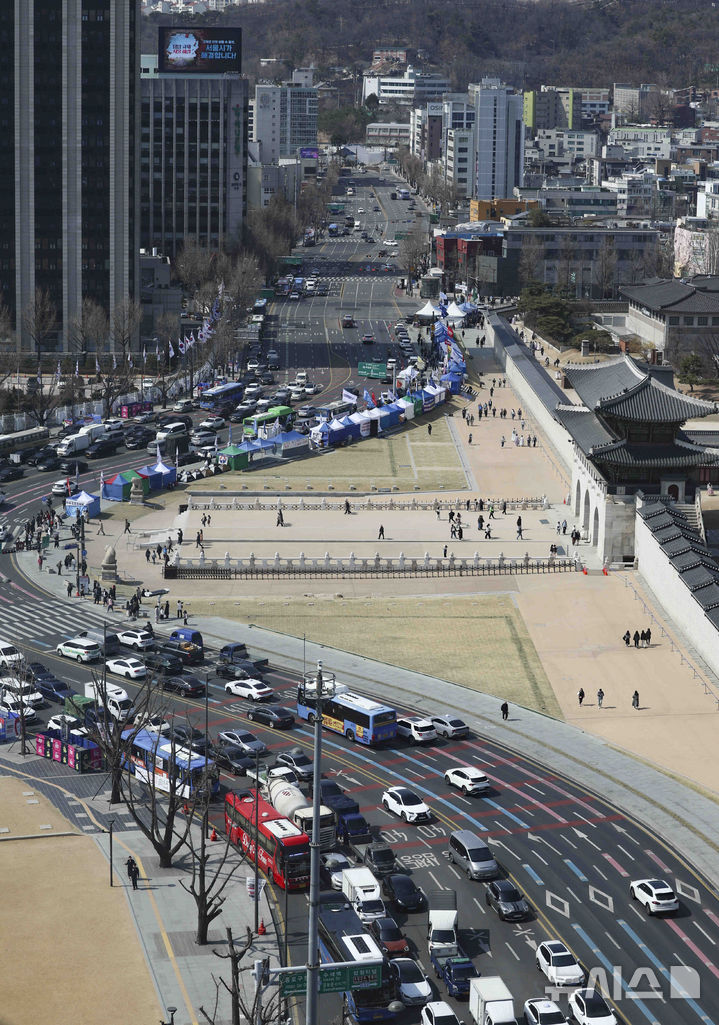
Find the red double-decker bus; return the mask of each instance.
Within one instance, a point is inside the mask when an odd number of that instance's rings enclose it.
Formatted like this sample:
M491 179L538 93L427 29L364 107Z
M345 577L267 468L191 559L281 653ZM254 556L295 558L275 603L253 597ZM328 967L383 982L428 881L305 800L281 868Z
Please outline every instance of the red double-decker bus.
M225 813L226 831L232 843L241 847L252 861L257 856L260 866L274 883L289 890L307 889L309 885L310 865L309 837L290 820L282 816L267 802L251 790L237 793L228 792L225 800ZM259 820L259 830L256 825L255 809Z

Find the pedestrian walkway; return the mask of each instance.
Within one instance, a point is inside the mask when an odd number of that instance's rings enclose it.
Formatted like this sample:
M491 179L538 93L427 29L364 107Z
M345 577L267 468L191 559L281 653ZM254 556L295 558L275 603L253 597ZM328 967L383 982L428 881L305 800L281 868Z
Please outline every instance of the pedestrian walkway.
M234 869L233 879L223 892L223 914L209 926L209 943L199 947L194 940L197 914L194 898L182 886L190 880L188 857L178 856L175 868L161 869L151 844L137 828L120 829L121 808L109 809L105 795L78 802L84 809L84 825L66 820L39 788L23 779L21 765L0 777L1 834L0 839L0 870L5 880L32 879L32 915L28 916L27 889L23 884L6 888L2 923L16 953L12 984L3 999L3 1019L9 1022L51 1021L57 1025L95 1025L100 1007L104 1021L169 1021L168 1007L176 1007L175 1025L200 1025L200 1005L212 1012L215 996L213 974L231 982L229 965L212 954L227 952L227 926L240 947L245 945L247 927L254 928L254 900L245 881L255 875L239 851L232 850L226 864L221 866L225 841L209 841L208 880L219 870L222 880ZM255 959L270 958L270 969L280 966L277 926L282 910L270 905L266 888L259 897L258 918L267 932L255 936L241 963L240 986L246 1008L253 1006L254 984L250 970ZM111 835L97 818L97 808L113 811L112 870L109 863ZM139 869L138 889L133 891L126 867L128 857L134 857ZM226 991L221 988L218 1021L230 1021L230 1006ZM57 956L58 944L71 953L77 971L68 970L68 960ZM267 987L263 1002L276 1001L277 982ZM42 966L42 986L37 985L38 964ZM193 828L195 843L199 846L199 826ZM82 913L70 913L73 900ZM56 775L55 791L63 788Z

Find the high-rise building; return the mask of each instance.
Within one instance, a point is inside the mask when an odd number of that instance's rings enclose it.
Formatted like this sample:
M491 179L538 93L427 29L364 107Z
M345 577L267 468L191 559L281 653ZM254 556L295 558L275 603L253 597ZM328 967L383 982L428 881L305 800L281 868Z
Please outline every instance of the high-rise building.
M97 303L109 315L138 294L139 261L136 127L139 109L139 0L15 0L4 5L0 26L0 44L5 57L0 68L0 130L4 141L0 151L0 290L13 318L20 351L75 351L86 347L86 341L78 342L84 299Z
M523 97L497 79L485 78L478 84L469 84L469 95L475 106L475 130L474 134L475 154L474 164L476 177L472 198L490 200L512 197L514 187L522 185L524 154Z
M297 69L290 80L280 85L269 83L258 83L255 88L254 121L254 140L260 143L260 152L262 164L276 163L280 157L296 157L300 149L317 147L318 92L312 81L312 69Z
M204 65L170 67L162 61L162 51L174 34L184 36L188 29L163 30L160 42L160 64L156 55L143 55L141 62L141 127L140 156L141 204L141 244L147 251L156 248L173 259L187 238L209 249L222 249L230 239L239 238L246 212L248 96L248 82L240 75L240 33L238 29L203 29L203 44L213 43L224 59L215 58L213 70L200 70Z

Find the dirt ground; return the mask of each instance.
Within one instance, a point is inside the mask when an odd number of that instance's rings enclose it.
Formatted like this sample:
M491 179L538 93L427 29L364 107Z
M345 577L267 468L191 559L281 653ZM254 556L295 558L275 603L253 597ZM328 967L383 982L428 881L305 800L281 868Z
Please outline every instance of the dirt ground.
M110 888L108 863L91 836L76 832L58 811L25 781L2 776L0 784L0 873L4 883L2 927L5 951L5 982L0 1017L1 1025L28 1025L41 1022L56 1025L96 1025L99 1020L116 1023L157 1022L161 1010L127 905L124 886ZM13 950L23 954L13 958Z

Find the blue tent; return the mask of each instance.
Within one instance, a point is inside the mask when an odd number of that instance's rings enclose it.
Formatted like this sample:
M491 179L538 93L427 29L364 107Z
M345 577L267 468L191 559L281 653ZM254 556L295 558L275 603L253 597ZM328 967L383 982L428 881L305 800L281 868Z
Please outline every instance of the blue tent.
M350 416L348 415L342 418L342 423L348 431L348 437L355 439L360 439L361 433L360 424L352 420Z
M100 496L91 495L83 490L77 494L67 499L65 505L65 510L68 517L80 517L86 510L89 517L99 516L101 509Z
M447 372L451 373L455 373L462 374L466 373L466 363L463 361L451 360L447 368Z
M176 484L177 469L173 466L167 466L161 461L159 461L154 467L154 471L160 473L162 477L162 486L165 487Z
M328 439L330 445L336 445L344 443L351 437L349 427L340 419L335 418L328 423L329 432Z
M150 490L161 490L163 485L162 473L158 471L156 465L151 466L149 465L139 469L139 473L148 480Z
M441 380L452 394L457 394L460 392L462 383L462 375L454 372L448 372L441 377Z
M470 302L465 302L459 305L460 310L465 313L469 313L476 312L478 308L474 303Z
M404 406L392 403L382 407L382 411L385 415L386 419L382 425L384 429L396 426L404 419Z
M432 392L425 390L421 391L422 407L423 412L431 410L437 403L437 396Z

